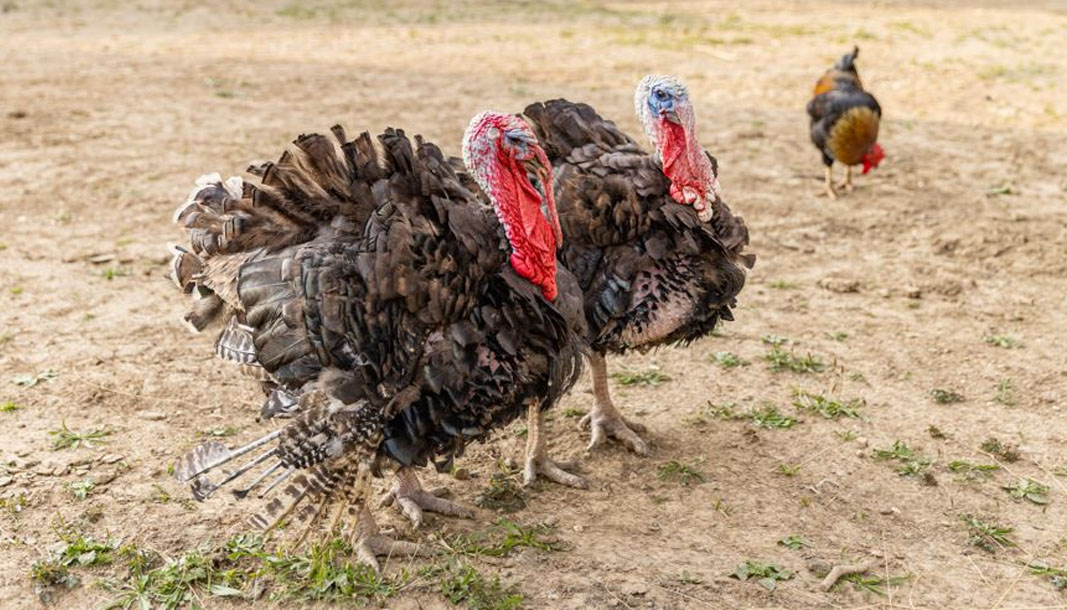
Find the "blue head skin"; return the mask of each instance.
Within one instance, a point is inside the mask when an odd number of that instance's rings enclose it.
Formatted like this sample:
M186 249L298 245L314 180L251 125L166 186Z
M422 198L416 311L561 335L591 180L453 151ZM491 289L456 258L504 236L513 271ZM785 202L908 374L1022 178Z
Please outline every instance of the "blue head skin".
M671 76L659 75L648 75L640 82L635 92L635 109L652 144L659 145L662 135L657 127L664 120L692 129L696 123L687 88L677 79Z

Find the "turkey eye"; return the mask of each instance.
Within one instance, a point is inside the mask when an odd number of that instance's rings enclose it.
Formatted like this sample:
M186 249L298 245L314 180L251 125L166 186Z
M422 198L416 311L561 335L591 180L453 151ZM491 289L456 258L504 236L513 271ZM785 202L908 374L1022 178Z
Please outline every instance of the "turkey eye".
M668 97L667 93L662 90L658 89L654 91L656 98L662 101L667 99Z

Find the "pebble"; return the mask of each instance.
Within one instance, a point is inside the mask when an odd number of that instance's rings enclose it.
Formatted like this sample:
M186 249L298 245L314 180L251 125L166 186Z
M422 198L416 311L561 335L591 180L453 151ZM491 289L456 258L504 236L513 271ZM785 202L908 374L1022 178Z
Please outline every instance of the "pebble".
M108 464L108 465L116 463L122 460L123 456L115 454L107 454L100 458L100 461L104 464Z
M880 514L885 515L893 515L900 514L901 511L895 507L888 507L890 508L879 510Z
M582 533L584 530L584 526L581 525L581 524L577 524L573 526L573 530L578 533Z
M642 596L648 593L648 587L646 584L639 582L630 582L623 585L621 589L624 594L632 596Z
M460 467L455 469L453 473L453 478L461 481L470 479L470 470L464 467Z
M137 414L139 418L151 421L158 421L165 420L168 416L164 413L153 411L139 411Z
M12 480L14 480L12 476L2 476L4 477L0 477L0 487L4 487L8 485L14 481Z
M865 437L857 437L856 439L856 443L861 447L868 447L869 445L869 440Z

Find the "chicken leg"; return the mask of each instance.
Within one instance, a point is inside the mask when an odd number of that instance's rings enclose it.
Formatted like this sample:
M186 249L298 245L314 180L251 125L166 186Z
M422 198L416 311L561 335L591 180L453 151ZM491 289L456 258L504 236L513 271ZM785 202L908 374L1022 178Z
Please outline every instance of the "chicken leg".
M565 485L584 489L588 487L586 480L582 477L566 471L564 467L573 469L576 464L568 463L556 463L547 456L547 450L543 432L544 422L544 416L538 400L531 400L527 406L527 438L525 464L523 479L525 486L530 486L535 483L539 475L543 475L550 480Z
M837 185L837 189L842 189L846 192L853 192L852 177L852 166L846 166L846 176L844 180Z
M639 424L627 422L614 405L610 396L607 379L606 361L603 354L593 352L588 357L593 381L594 405L592 411L580 420L580 425L591 427L591 439L587 450L591 450L603 443L610 437L615 439L637 454L644 456L649 455L649 446L633 429L644 432L644 427Z
M830 200L835 200L839 197L834 187L832 165L828 165L825 170L825 188L824 193Z
M439 497L439 493L446 490L425 490L413 468L408 467L401 467L396 470L393 484L389 492L383 497L380 506L389 506L395 501L399 509L417 530L423 522L423 511L429 511L448 516L470 519L475 517L474 510L463 505Z

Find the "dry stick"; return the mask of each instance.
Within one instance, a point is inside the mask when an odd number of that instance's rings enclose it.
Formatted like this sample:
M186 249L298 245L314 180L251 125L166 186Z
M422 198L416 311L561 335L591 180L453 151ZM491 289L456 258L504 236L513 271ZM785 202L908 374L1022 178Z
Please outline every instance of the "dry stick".
M621 598L612 591L605 583L601 582L600 584L603 589L611 595L614 599L630 610L634 610L633 606L628 604Z
M863 562L855 564L846 564L834 566L829 572L820 584L820 588L824 591L828 591L843 577L856 574L861 574L873 568L876 564L873 560L869 559Z
M174 397L162 397L143 395L116 390L89 380L83 377L76 372L67 372L67 376L86 385L94 387L104 391L119 395L137 399L143 401L169 401L187 405L193 407L201 407L198 403Z
M970 555L964 555L972 565L975 569L978 574L986 585L990 585L990 582L986 578L980 568Z

